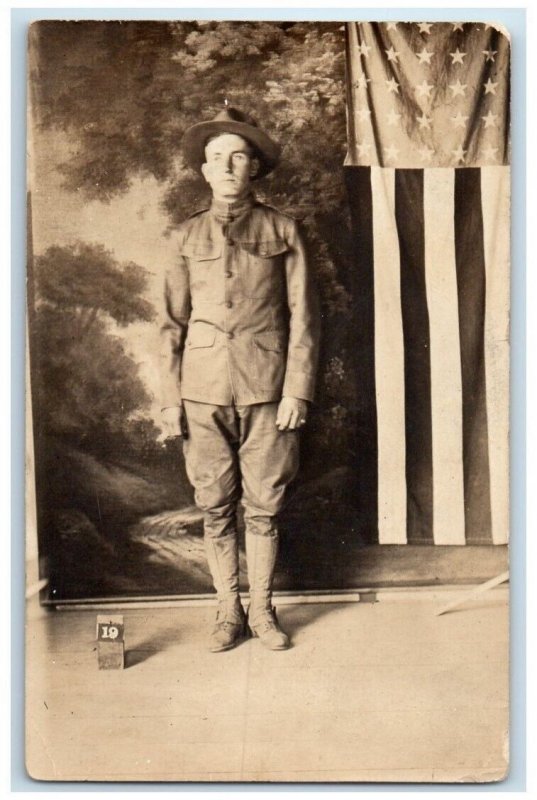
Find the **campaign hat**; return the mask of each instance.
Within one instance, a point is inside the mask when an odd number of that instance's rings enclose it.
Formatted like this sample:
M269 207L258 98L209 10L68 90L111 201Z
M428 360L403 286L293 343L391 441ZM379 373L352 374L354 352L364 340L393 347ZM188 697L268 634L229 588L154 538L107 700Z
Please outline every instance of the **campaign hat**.
M205 152L205 147L209 139L224 133L231 133L241 136L251 144L260 163L260 167L254 178L260 178L272 171L278 163L280 155L280 146L266 133L261 129L252 117L236 108L227 106L212 119L197 123L189 127L185 132L182 142L183 153L187 164L197 171L201 171L201 165L206 161Z

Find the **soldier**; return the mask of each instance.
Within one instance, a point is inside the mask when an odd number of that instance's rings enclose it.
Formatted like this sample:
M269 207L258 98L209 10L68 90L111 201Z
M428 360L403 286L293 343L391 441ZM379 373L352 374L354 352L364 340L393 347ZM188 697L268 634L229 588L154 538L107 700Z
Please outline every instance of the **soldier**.
M288 648L289 638L280 627L272 603L272 585L278 546L277 514L281 510L286 489L298 470L298 431L306 422L308 406L313 397L318 352L319 318L312 279L307 267L304 246L294 219L254 199L250 182L269 173L279 161L280 148L248 115L228 106L212 120L193 125L186 132L182 144L187 163L202 174L212 190L211 206L190 216L178 229L177 261L166 276L164 319L162 325L162 419L167 437L182 436L187 474L195 490L196 505L204 512L204 537L207 559L217 595L218 612L209 647L214 653L232 648L249 632L272 650ZM239 598L239 557L236 519L239 500L243 505L250 600L247 618Z

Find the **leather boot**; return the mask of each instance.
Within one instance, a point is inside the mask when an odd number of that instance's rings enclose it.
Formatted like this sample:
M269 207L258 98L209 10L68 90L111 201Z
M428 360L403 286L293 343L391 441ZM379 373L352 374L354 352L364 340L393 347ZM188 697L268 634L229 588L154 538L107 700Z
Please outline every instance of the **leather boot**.
M278 547L278 535L262 535L250 534L246 532L246 550L250 591L250 603L248 611L248 625L252 636L258 637L263 645L271 650L283 650L289 647L289 638L279 625L272 603L272 585Z
M219 603L217 613L215 625L210 635L209 644L209 648L210 652L219 652L231 649L237 645L241 640L247 636L247 625L246 616L239 599L237 598L235 605L231 606L226 603Z
M232 648L246 635L247 629L246 617L239 597L239 572L238 543L236 535L232 534L224 537L205 537L205 549L209 567L217 594L218 606L216 622L209 639L209 651L214 652L221 652Z

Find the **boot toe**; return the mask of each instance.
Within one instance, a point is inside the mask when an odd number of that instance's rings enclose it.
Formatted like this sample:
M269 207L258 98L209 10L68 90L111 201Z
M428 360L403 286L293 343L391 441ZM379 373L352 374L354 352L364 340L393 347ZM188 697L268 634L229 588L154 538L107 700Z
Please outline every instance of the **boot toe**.
M209 651L213 653L225 651L231 649L237 645L239 641L239 637L234 638L232 639L212 636L209 645Z
M263 637L263 643L268 649L275 650L284 650L289 648L290 644L288 636L284 633L280 631L281 632L273 632Z
M212 652L219 652L233 648L242 639L242 628L236 632L225 631L227 632L220 631L212 633L209 643L209 650Z

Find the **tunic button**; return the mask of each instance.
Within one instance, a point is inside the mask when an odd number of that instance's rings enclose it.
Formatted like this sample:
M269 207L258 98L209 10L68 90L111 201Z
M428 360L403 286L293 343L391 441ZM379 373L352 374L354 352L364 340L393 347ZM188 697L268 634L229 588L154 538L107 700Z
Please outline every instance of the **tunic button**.
M231 278L232 276L232 272L228 270L228 271L225 272L225 276L228 278Z
M228 332L227 334L227 338L229 339L233 339L234 337L234 336L233 332Z
M225 306L229 309L232 308L233 303L229 300L225 302Z

